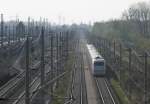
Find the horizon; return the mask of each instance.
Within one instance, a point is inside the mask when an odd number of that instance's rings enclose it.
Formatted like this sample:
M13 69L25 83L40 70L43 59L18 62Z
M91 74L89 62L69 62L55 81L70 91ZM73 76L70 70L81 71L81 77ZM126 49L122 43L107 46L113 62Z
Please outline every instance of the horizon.
M28 17L30 17L35 20L40 20L40 18L44 18L48 19L49 22L57 24L71 24L75 23L78 24L83 23L87 24L102 21L108 21L113 19L117 19L121 18L122 12L127 9L133 4L140 2L149 2L149 0L129 0L131 1L123 0L114 0L112 1L108 0L102 1L104 0L81 0L83 1L78 0L74 1L75 0L65 0L61 1L57 0L54 1L50 0L31 0L33 1L27 0L12 0L14 1L4 0L6 1L1 1L0 8L0 13L4 14L4 21L14 20L17 18L22 21L27 21L28 19ZM43 4L44 6L41 5Z

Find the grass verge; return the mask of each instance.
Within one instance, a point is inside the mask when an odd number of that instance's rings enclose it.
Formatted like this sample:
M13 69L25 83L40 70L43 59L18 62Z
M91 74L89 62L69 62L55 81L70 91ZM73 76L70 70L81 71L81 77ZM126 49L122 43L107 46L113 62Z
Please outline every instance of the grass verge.
M131 103L128 98L125 94L123 90L120 86L119 82L117 80L113 79L111 79L111 83L114 90L118 97L121 104L131 104Z
M69 80L69 76L70 76L68 72L67 75L59 81L59 85L58 88L56 88L55 92L54 90L54 95L58 96L53 98L53 103L51 104L62 104L63 101L64 103L65 98L64 98L66 95L67 90L68 86L69 82L68 84Z
M71 80L70 76L71 74L69 73L71 72L67 73L64 77L59 80L59 84L57 88L55 89L54 94L55 97L55 95L58 96L53 98L52 103L53 104L62 104L64 102L66 95L66 91L67 93L68 87L69 85ZM73 63L74 59L73 61L72 57L70 57L66 65L65 66L65 70L71 71L72 69L71 70Z

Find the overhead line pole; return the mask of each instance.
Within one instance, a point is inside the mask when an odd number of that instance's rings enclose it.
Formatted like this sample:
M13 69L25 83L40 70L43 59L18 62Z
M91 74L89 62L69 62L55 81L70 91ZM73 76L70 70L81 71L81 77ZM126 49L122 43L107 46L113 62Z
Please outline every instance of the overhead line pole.
M56 66L56 76L60 75L58 74L59 70L59 60L60 62L59 57L59 45L58 44L59 40L57 39L59 39L59 35L58 37L59 33L56 33L56 61L57 59ZM56 85L58 88L58 79Z
M44 60L44 27L42 27L41 34L41 85L42 87L45 83L45 66L44 63L45 65ZM42 89L41 94L41 103L44 104L44 92Z
M30 80L29 76L30 78L29 74L30 76L29 72L30 74L29 67L29 37L27 37L26 42L26 71L25 84L25 104L30 104L30 97L29 99L30 94L29 89Z
M130 48L128 49L129 55L128 60L129 58L128 70L129 74L128 75L129 79L131 76L131 71L132 67L131 69L132 65L131 67L132 63L132 49ZM129 98L131 98L131 85L130 87L131 83L129 81L128 88Z
M59 42L59 59L62 60L61 54L61 50L62 48L61 49L62 45L62 40L61 42L62 37L61 39L62 35L60 31ZM60 74L62 71L62 67L61 69L62 65L61 66L62 62L61 63L60 61L59 66L60 70L59 68Z
M1 14L1 47L3 47L3 42L4 30L4 23L3 18L3 14Z
M148 53L146 51L145 54L139 57L144 57L144 104L148 104L148 78L147 80L148 76L148 57L150 57Z
M147 81L148 83L147 79L147 75L148 63L148 54L149 53L145 52L144 57L145 68L145 72L144 75L145 73L144 77L145 75L144 81L145 87L144 85L145 89L144 87L145 91L144 89L145 99L145 104L149 104L148 103L147 99L148 101L147 97L148 99L147 95L148 96L147 94L148 90Z
M54 71L53 64L53 32L49 35L51 35L51 75L50 73L51 77L50 75L51 81L53 78L53 69ZM53 95L53 83L51 86L51 92ZM53 98L52 94L51 97Z
M41 35L41 85L44 85L45 80L45 76L44 73L45 75L45 71L44 58L44 28L42 28Z

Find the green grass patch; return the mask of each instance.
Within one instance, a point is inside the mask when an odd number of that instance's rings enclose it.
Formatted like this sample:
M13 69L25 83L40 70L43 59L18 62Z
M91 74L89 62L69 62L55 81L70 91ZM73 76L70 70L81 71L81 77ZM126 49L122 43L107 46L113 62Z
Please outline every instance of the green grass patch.
M68 76L69 77L70 76L68 72L67 75L59 81L59 87L55 90L54 95L58 96L56 97L54 97L53 100L53 104L62 104L63 101L64 103L64 98L66 95L67 90L69 82L68 84L69 80Z
M62 104L62 102L64 102L66 95L66 91L67 93L68 87L69 85L71 80L71 76L70 72L68 73L64 76L64 77L59 80L59 84L57 88L56 88L54 92L54 96L57 96L53 98L52 103L53 104ZM66 61L65 70L67 71L71 71L72 69L71 70L74 61L72 56L70 57L69 58L67 62Z
M112 78L111 83L113 88L117 95L119 99L121 104L131 104L128 98L125 94L123 90L120 86L119 82L113 79Z

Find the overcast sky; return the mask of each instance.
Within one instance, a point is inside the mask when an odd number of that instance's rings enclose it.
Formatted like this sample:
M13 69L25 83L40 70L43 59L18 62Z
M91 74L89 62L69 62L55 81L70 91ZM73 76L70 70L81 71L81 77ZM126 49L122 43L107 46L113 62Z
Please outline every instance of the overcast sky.
M148 2L150 0L0 0L0 13L3 13L5 17L5 19L13 19L17 16L22 20L27 20L27 17L30 16L36 20L42 17L48 18L49 20L50 21L58 23L69 23L69 24L73 22L80 23L81 21L84 23L89 23L90 20L92 22L97 21L108 20L112 18L118 18L120 17L122 12L130 6L131 4L136 3L140 1L146 1Z

